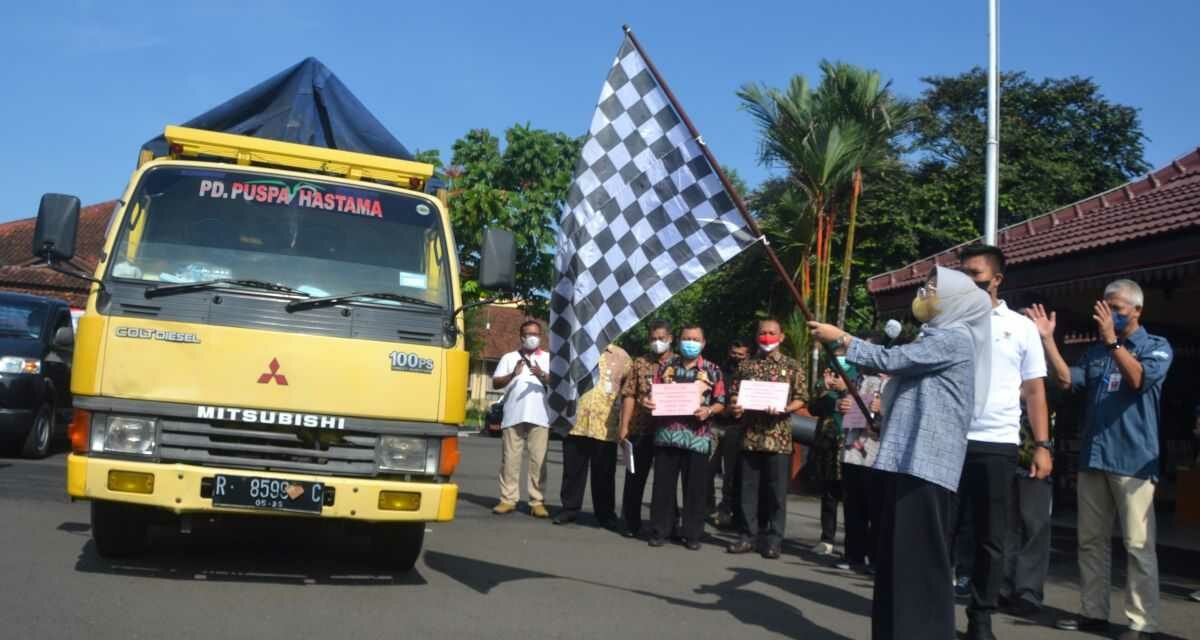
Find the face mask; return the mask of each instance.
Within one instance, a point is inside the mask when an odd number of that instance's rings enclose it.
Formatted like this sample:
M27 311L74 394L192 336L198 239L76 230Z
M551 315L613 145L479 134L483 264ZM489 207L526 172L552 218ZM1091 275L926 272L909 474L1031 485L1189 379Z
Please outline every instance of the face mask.
M670 341L656 340L651 342L651 350L656 354L660 355L667 352L670 346Z
M848 362L845 356L837 356L837 361L842 370L845 371L848 369Z
M1123 332L1127 327L1129 323L1129 316L1120 314L1114 313L1112 316L1115 332L1119 334Z
M690 359L698 357L701 353L702 345L699 341L683 340L680 344L680 349L683 356Z
M991 281L975 282L976 286L986 293L990 295L990 291Z
M923 323L929 322L938 312L936 294L932 294L925 297L918 297L913 300L911 307L912 314L917 321Z
M779 336L759 336L757 340L759 346L764 352L769 353L776 349L781 344L782 338Z
M530 351L536 350L540 345L540 337L531 335L523 337L522 342L523 347L527 350Z

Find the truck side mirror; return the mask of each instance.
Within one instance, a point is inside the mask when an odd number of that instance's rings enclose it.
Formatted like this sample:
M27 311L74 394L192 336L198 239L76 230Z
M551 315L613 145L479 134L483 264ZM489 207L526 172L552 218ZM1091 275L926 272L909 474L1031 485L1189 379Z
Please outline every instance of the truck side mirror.
M50 262L67 261L75 255L76 234L80 210L80 201L78 197L60 194L46 194L41 198L34 235L32 250L34 256Z
M509 291L515 288L516 247L514 233L503 229L487 229L484 233L479 266L479 287L485 290Z
M52 345L55 349L62 351L72 351L74 346L74 333L71 327L64 326L57 329L53 338Z

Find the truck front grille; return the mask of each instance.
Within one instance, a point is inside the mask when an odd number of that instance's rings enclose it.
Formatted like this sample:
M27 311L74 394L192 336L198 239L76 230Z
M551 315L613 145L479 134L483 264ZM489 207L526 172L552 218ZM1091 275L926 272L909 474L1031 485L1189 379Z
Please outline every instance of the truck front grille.
M372 435L322 430L301 430L296 427L275 427L257 425L252 430L235 423L164 420L159 423L158 455L164 461L226 466L239 468L359 476L372 476L376 474L375 449L377 437Z

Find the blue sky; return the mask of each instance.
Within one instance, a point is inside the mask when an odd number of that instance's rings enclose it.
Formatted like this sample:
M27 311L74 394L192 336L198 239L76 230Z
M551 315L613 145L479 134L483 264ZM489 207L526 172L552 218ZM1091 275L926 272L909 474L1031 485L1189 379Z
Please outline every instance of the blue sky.
M0 78L0 221L33 215L43 191L75 193L87 204L119 196L133 168L138 147L168 124L182 122L312 54L327 64L400 140L413 150L439 147L447 158L451 143L470 128L487 127L497 134L516 122L578 134L586 129L608 66L621 40L620 24L631 24L722 163L733 167L753 185L769 174L756 160L756 131L733 93L747 80L783 85L795 72L813 76L820 58L839 59L880 70L900 94L917 96L922 76L954 74L986 62L986 0L861 0L853 4L794 0L775 2L498 2L412 3L361 1L351 3L213 2L90 2L3 3ZM1158 167L1200 145L1200 68L1195 63L1195 26L1200 23L1200 2L1168 0L1145 4L1104 0L1001 0L1001 66L1037 77L1079 75L1095 77L1108 99L1139 107L1147 137L1147 161Z

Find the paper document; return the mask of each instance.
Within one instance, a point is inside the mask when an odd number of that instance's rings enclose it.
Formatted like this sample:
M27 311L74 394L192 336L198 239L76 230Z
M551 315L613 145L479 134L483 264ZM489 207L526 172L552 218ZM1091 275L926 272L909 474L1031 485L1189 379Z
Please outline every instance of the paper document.
M790 385L785 382L769 382L749 380L744 380L740 384L737 402L744 410L757 411L765 411L769 408L784 412L788 404Z
M620 452L623 463L628 473L632 474L636 473L635 466L635 459L633 453L633 443L627 439L621 441L619 444Z
M657 416L690 416L700 407L701 393L699 384L695 383L691 384L682 383L672 384L665 384L657 383L652 385L652 399L655 405L652 415Z

